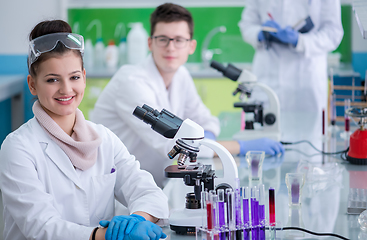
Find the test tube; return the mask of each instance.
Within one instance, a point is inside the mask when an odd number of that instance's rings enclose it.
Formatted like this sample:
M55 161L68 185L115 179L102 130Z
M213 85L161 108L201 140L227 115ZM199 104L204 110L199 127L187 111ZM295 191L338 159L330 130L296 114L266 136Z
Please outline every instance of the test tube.
M345 131L348 132L349 132L350 128L350 117L346 114L344 114L345 120ZM350 108L350 99L345 99L344 102L344 112Z
M202 227L203 229L207 228L207 224L206 209L206 203L207 193L208 195L207 191L202 191L201 194L201 207L203 210Z
M227 197L228 217L229 240L234 240L236 235L236 231L235 212L235 195L232 189L226 189Z
M243 240L249 240L250 234L250 228L249 230L250 224L250 220L249 216L250 212L249 211L249 202L250 194L249 187L243 187L242 190L242 205L243 219L243 223L245 228L243 232L244 236Z
M213 228L215 231L213 235L214 236L214 240L219 240L219 236L218 232L219 228L218 209L217 206L218 200L218 196L216 194L212 194L210 195L211 199L210 201L212 204L212 216Z
M270 229L270 233L272 238L270 239L274 239L276 238L275 225L276 227L275 209L275 192L274 188L270 187L269 190L269 217Z
M269 218L270 224L271 226L275 226L276 219L275 216L275 192L274 188L269 188Z
M265 188L264 184L260 184L259 187L259 215L260 229L259 234L260 240L265 240Z
M322 134L324 137L325 133L325 109L323 109L322 112Z
M235 190L235 207L236 225L237 230L236 233L236 239L238 240L242 240L242 230L240 230L242 227L243 226L242 221L241 214L242 216L241 209L241 191L240 187L237 187Z
M333 127L336 123L336 95L334 92L331 96L331 105L330 103L331 107L331 125L333 125Z
M220 231L219 236L220 240L225 240L226 238L225 232L224 232L226 227L225 218L225 200L224 189L218 189L218 200L217 204L218 208L218 226Z
M251 190L251 214L252 230L251 237L252 235L252 240L258 240L259 238L258 230L259 220L259 214L258 207L259 209L258 195L258 191L257 186L253 186Z
M208 230L212 230L214 229L215 215L214 217L215 212L214 207L215 203L213 201L213 195L215 195L212 190L210 191L209 192L209 196L207 198L206 204L207 222L207 226Z
M228 192L227 190L227 196L228 206L227 204L228 210L228 228L231 230L235 230L236 226L235 219L235 200L234 193L231 188Z

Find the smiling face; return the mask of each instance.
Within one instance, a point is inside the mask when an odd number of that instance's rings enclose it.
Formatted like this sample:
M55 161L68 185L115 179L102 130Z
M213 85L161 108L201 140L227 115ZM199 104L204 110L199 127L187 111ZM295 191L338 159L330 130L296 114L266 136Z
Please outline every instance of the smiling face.
M168 46L164 47L159 47L156 41L159 39L154 39L154 37L159 36L165 36L172 39L177 38L181 38L190 39L190 33L188 23L185 21L178 21L169 23L163 22L159 22L155 25L155 29L153 35L152 34L153 39L151 38L148 39L149 48L152 53L153 58L158 70L164 78L164 74L174 74L181 65L185 64L187 60L189 55L194 53L197 44L195 40L188 41L187 45L183 48L179 48L175 47L173 40L169 42Z
M65 53L48 59L39 64L37 71L37 76L28 75L27 79L29 88L32 94L33 95L37 96L40 103L43 108L50 116L55 121L71 117L74 121L75 117L75 112L82 100L86 83L86 73L82 66L81 58L72 51L68 51Z

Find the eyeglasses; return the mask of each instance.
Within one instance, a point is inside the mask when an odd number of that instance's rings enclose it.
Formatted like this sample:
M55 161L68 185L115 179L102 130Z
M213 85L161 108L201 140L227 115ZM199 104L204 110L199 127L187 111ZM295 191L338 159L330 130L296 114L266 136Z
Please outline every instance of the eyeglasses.
M52 51L57 45L59 41L67 48L80 51L83 56L84 50L84 40L83 36L77 34L71 33L63 32L61 33L54 33L41 36L32 40L29 44L28 67L29 68L38 58L41 54Z
M192 40L191 39L187 39L182 37L170 38L166 36L152 36L151 38L155 39L158 47L166 47L169 45L170 41L173 41L175 47L178 48L182 48L186 47L188 42Z

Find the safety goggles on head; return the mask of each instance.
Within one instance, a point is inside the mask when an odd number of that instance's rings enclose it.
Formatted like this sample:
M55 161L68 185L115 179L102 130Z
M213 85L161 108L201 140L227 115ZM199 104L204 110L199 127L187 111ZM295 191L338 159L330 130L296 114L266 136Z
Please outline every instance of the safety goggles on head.
M63 32L61 33L54 33L41 36L32 40L29 44L28 67L29 68L38 58L41 54L52 51L57 45L59 41L67 48L80 51L83 56L84 50L84 41L83 36L77 34L71 33Z

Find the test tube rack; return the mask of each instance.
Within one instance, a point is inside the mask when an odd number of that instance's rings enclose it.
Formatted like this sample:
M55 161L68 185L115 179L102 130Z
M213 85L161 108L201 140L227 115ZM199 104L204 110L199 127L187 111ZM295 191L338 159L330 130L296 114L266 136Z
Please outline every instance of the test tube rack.
M263 225L262 224L257 226L245 226L238 228L233 229L215 230L208 230L207 228L197 227L196 230L196 240L278 240L283 239L282 232L282 224L275 225L271 225L267 224Z
M233 191L228 188L225 193L223 189L219 189L217 193L213 190L209 192L202 192L202 207L205 213L203 216L202 226L196 228L196 240L250 240L282 239L282 230L278 234L275 232L282 229L281 223L275 221L275 193L273 188L269 188L269 221L265 216L265 192L264 185L260 184L251 188L251 195L249 187L237 188Z

